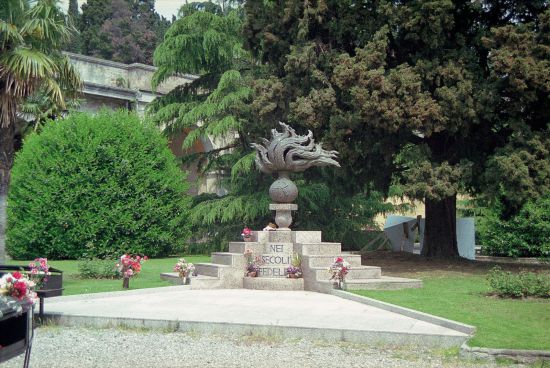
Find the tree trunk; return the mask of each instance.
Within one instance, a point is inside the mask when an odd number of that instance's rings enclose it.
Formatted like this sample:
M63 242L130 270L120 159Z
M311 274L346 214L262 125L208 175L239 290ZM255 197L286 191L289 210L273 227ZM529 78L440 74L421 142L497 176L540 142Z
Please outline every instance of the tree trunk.
M437 258L444 258L459 257L458 250L456 228L456 195L454 195L439 201L426 198L425 203L426 215L422 256Z
M0 264L4 264L6 261L5 243L6 238L7 218L7 197L9 185L11 169L13 164L14 152L14 141L15 133L13 124L11 124L7 127L0 126Z

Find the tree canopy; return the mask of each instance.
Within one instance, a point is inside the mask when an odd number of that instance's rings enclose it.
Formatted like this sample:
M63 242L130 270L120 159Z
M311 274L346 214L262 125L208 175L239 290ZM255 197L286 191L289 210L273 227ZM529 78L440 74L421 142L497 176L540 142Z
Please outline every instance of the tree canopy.
M465 193L504 203L505 215L517 214L529 196L542 193L548 184L548 154L544 142L548 135L549 13L547 1L501 0L386 1L324 0L310 2L284 1L247 2L231 16L212 5L185 10L155 54L159 80L175 73L195 72L201 74L198 83L178 89L152 106L153 118L160 124L168 124L167 133L202 122L186 139L186 145L204 135L236 131L238 139L232 145L206 156L207 167L233 172L228 196L197 203L195 215L204 220L227 222L245 218L229 204L238 202L239 196L265 193L268 180L254 173L249 143L267 134L279 120L288 122L301 133L311 129L316 138L341 154L342 170L311 170L296 178L302 187L301 208L316 219L315 227L330 228L339 212L346 223L373 204L368 201L379 193L386 197L396 185L409 197L421 199L426 203L425 256L457 256L456 231L456 194ZM219 38L219 25L237 16L243 26L241 31ZM248 214L264 221L269 213L246 209ZM338 208L346 199L355 199L346 209ZM324 208L330 219L324 223L319 208ZM250 185L237 173L246 173L254 184ZM200 30L202 36L194 35L192 24ZM238 54L229 51L231 44L237 45ZM520 172L512 172L518 164Z
M169 21L159 15L154 9L154 0L91 0L82 5L82 13L79 17L78 28L81 34L80 47L79 51L84 54L120 62L129 63L136 62L148 64L152 64L153 53L169 25Z

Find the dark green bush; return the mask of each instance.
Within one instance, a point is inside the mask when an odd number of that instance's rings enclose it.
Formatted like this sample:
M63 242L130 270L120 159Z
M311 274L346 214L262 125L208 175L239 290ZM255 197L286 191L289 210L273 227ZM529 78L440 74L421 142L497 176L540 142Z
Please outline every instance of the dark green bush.
M489 271L488 280L491 287L496 294L502 297L512 297L517 298L531 296L542 297L546 298L550 297L550 276L546 274L537 274L530 272L522 272L515 274L509 272L505 272L498 266Z
M13 169L8 202L8 227L7 250L14 259L31 259L39 256L57 259L77 259L84 256L100 258L118 256L126 252L143 254L153 257L165 255L182 248L189 233L185 226L190 200L186 193L188 186L165 140L156 128L142 123L136 115L123 111L114 112L104 111L94 115L79 113L71 114L67 119L48 123L40 134L32 134L25 140L23 148L17 155Z
M78 275L80 278L97 279L114 279L119 277L116 266L116 261L107 259L81 259L78 264Z
M480 239L484 253L496 256L525 257L541 257L545 258L550 256L550 196L546 195L534 201L526 203L517 215L507 220L501 219L499 209L491 208L480 219L478 223Z

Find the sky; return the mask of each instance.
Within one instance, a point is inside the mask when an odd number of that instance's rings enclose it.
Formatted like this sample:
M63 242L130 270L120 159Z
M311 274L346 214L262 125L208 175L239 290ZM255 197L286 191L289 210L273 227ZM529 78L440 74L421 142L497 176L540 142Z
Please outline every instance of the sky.
M177 15L178 10L182 5L186 3L186 0L155 0L155 7L157 12L161 15L170 20L172 19L172 15ZM67 10L68 6L69 0L63 0L60 2L64 5L64 9ZM79 6L86 2L85 0L78 0ZM191 0L190 3L195 1Z

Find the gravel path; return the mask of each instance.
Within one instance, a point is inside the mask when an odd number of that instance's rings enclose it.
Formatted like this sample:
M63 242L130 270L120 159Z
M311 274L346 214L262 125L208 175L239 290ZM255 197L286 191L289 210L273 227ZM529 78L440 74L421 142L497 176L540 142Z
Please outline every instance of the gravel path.
M139 367L169 368L182 367L283 367L287 368L328 367L393 367L397 368L460 367L496 367L495 363L481 362L471 362L460 360L452 352L432 350L421 351L417 349L361 345L346 343L313 342L302 340L284 341L269 337L237 336L210 336L198 334L118 329L95 329L48 326L37 329L33 344L31 367L79 368L90 367L108 368ZM0 365L4 368L21 367L24 359L20 356Z

